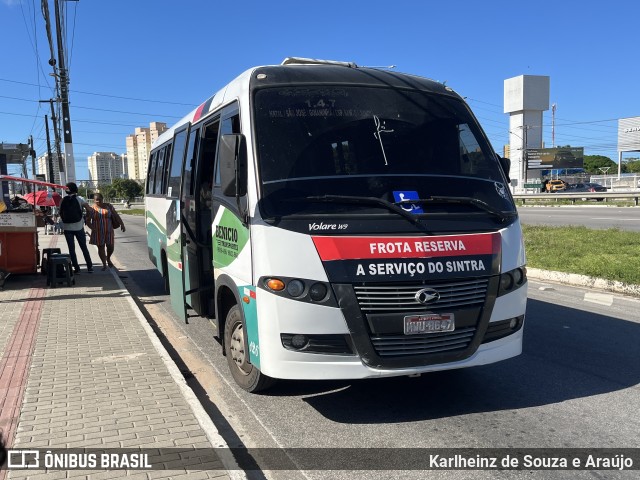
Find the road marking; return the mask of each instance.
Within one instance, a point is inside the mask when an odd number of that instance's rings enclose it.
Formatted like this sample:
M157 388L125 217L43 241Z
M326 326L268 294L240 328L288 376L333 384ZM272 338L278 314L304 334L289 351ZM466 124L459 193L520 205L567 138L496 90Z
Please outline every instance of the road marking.
M609 217L592 217L591 220L605 220L624 221L640 221L640 219L636 218L627 218Z
M613 303L613 295L590 292L586 292L584 296L584 301L598 304L606 306L611 306Z

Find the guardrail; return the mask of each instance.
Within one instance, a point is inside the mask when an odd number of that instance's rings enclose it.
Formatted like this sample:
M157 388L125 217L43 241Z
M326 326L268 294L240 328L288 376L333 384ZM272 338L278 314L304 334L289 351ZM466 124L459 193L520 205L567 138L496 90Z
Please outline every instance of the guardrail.
M608 200L619 199L633 199L635 206L639 206L640 191L631 191L629 192L586 192L564 193L547 193L525 194L513 194L513 198L516 200L521 200L524 205L527 200L534 200L538 201L543 200L554 200L561 199L570 200L574 205L576 201L585 199L590 200L594 200L603 199L606 203Z
M632 192L595 192L559 193L547 193L525 194L513 194L514 200L521 200L524 205L527 200L550 200L563 199L570 200L574 205L576 201L585 199L592 200L603 199L604 202L614 199L633 199L635 207L640 205L640 191L634 191ZM131 204L131 209L145 209L144 203L140 203L136 202ZM124 205L120 204L114 204L117 210L125 209Z

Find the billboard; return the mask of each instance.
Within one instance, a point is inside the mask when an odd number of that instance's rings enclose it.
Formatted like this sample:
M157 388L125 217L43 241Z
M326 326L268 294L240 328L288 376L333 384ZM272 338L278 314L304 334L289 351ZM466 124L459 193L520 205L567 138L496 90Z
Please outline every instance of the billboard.
M554 147L556 148L526 149L527 166L527 170L544 169L555 169L578 168L583 168L584 147Z
M621 152L640 151L640 117L632 117L630 118L623 118L618 120L618 150Z

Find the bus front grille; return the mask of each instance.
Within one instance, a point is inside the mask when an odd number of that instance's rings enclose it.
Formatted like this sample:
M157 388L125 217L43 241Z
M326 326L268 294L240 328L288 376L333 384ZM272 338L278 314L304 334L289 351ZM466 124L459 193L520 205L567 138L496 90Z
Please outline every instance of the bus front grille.
M426 282L407 284L385 284L353 285L360 309L364 313L392 313L430 311L448 311L454 308L465 308L482 306L485 300L488 286L488 278L479 279L432 282ZM425 305L420 304L415 298L416 293L425 287L437 291L440 297L436 303Z
M451 332L432 334L410 335L372 335L370 338L378 356L383 357L392 357L425 355L441 353L449 353L466 349L469 345L475 332L475 327L469 327Z

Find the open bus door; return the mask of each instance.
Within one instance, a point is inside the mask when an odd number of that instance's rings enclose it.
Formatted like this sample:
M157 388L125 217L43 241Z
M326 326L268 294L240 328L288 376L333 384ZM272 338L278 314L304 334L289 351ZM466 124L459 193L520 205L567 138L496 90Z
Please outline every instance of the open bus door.
M170 287L170 298L172 306L180 318L186 322L190 316L211 317L214 313L213 290L213 275L211 243L211 190L218 124L205 126L202 136L199 128L192 130L187 142L187 129L177 133L174 142L174 154L170 184L174 178L178 179L174 186L180 190L179 199L174 201L167 217L168 248L169 264L168 270ZM186 155L180 154L186 150Z
M184 235L183 252L183 270L185 290L185 302L195 312L195 316L210 317L214 315L213 289L214 284L212 263L211 228L212 221L211 204L214 148L217 136L217 122L204 127L202 138L200 129L191 130L182 179L182 222Z
M171 202L166 214L166 264L170 295L170 304L180 319L187 321L187 305L185 297L185 285L183 248L186 242L186 237L183 219L184 203L182 199L182 179L188 130L188 126L175 133L172 149L168 150L166 154L172 158L164 158L163 190L166 186L166 194Z
M167 273L169 282L170 300L172 307L179 318L186 321L187 317L186 310L187 309L184 292L183 251L184 236L181 220L180 222L181 212L180 199L173 200L167 213L166 221L167 231Z

